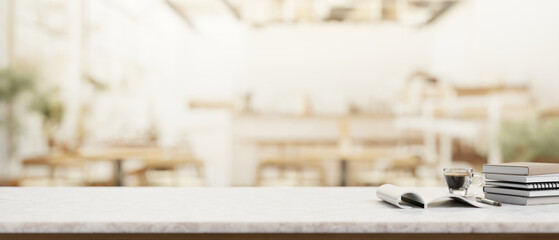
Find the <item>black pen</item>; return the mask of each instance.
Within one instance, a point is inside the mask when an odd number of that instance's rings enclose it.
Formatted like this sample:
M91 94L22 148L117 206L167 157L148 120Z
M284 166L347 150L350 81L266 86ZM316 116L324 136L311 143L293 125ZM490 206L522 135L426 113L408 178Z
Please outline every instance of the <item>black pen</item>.
M476 197L476 200L479 202L491 205L497 206L501 206L502 204L500 202L491 200L489 199L478 197Z

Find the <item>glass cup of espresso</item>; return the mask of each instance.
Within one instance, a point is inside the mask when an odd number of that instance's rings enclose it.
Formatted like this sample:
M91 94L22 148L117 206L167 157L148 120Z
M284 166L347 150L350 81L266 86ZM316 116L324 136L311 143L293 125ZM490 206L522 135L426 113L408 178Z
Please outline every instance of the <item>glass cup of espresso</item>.
M474 172L472 168L445 168L444 173L445 179L450 193L461 196L466 196L467 194L468 188L473 187L477 187L482 185L484 181L480 174Z

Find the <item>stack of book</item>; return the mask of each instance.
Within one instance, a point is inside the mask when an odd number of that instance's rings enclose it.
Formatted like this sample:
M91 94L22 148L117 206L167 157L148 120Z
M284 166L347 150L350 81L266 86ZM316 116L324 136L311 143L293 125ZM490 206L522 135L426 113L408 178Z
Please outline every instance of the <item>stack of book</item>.
M483 165L483 173L485 173L486 182L483 189L485 193L485 198L504 203L524 205L554 204L559 202L559 164L549 163L518 162L513 163L493 164L487 164Z

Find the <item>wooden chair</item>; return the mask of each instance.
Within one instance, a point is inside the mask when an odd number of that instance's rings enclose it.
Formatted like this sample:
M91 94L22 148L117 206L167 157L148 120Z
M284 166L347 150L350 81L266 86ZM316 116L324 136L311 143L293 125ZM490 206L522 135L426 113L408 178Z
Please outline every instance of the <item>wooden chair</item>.
M136 175L139 179L139 186L204 186L206 183L204 171L204 163L200 160L191 156L184 156L182 157L165 158L163 157L151 157L144 160L144 166L137 170L129 173L129 175Z
M84 181L83 174L84 162L79 159L73 158L73 156L69 154L52 154L50 155L29 157L22 160L22 171L19 178L18 185L26 186L27 185L35 186L39 185L50 186L76 186L83 185ZM36 174L36 168L40 168L42 170L42 174Z
M114 164L112 161L105 159L93 159L89 158L84 160L85 161L84 172L84 186L117 186L117 181L114 176Z
M298 158L294 157L292 158L269 158L264 160L259 164L257 172L257 178L256 185L261 186L276 186L280 185L287 186L325 186L325 171L320 161L314 158Z
M326 180L325 171L321 157L325 155L324 152L338 143L334 140L328 139L282 139L278 140L261 141L255 142L262 159L257 168L256 181L255 185L260 186L322 186L326 185Z
M50 181L53 173L52 165L49 163L48 156L33 156L22 159L22 169L18 181L18 186L35 185L50 185ZM37 173L39 171L42 173Z
M388 152L380 153L371 153L354 156L349 165L350 171L349 185L354 186L376 186L388 183L406 182L404 185L411 185L407 182L415 182L417 176L415 175L416 167L420 165L421 159L416 156L399 156Z

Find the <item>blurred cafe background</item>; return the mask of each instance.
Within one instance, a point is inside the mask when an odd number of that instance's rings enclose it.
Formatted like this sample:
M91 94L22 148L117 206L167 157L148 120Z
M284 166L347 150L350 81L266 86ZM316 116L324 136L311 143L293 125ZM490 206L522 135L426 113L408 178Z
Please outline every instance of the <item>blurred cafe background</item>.
M410 186L431 186L441 184L441 168L447 166L471 167L479 171L482 164L512 161L559 161L559 1L553 0L0 0L0 185L12 186L373 186L388 183Z

